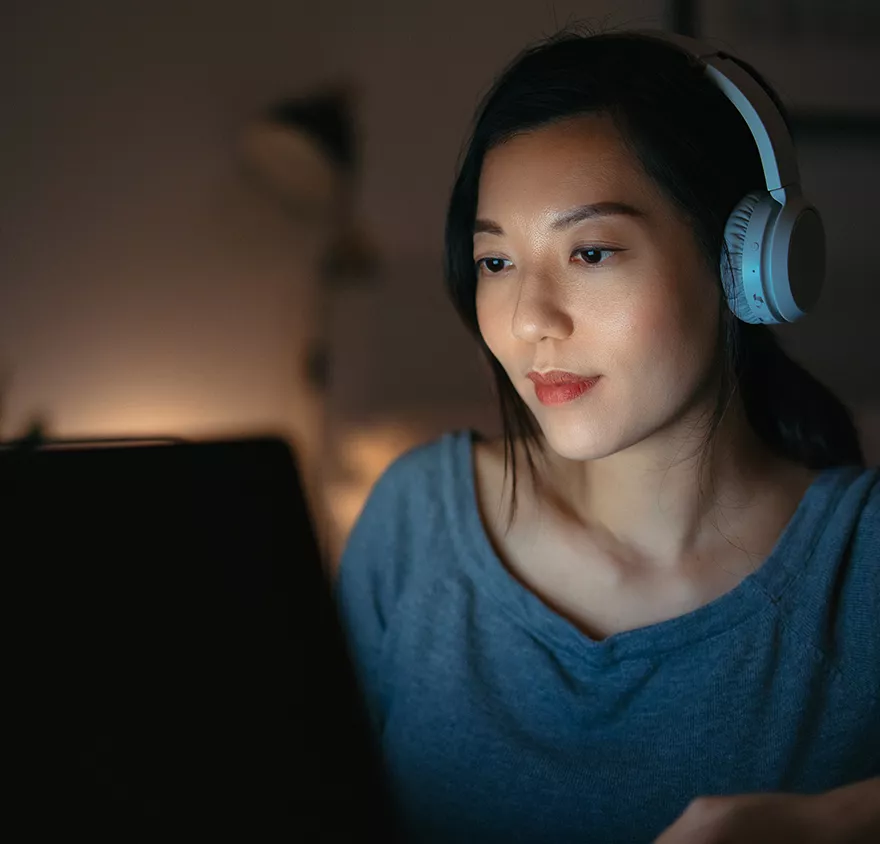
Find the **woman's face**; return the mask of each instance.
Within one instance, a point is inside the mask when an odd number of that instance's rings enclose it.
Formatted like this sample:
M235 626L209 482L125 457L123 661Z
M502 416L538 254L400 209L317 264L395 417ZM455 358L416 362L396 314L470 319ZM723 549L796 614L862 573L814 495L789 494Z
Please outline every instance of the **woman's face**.
M720 291L682 214L659 191L624 144L610 118L590 114L519 135L488 152L481 174L474 243L478 275L476 299L478 322L484 340L539 423L550 447L562 457L581 460L603 458L645 441L667 438L711 401L708 392L717 339ZM581 382L561 383L553 371L568 373Z

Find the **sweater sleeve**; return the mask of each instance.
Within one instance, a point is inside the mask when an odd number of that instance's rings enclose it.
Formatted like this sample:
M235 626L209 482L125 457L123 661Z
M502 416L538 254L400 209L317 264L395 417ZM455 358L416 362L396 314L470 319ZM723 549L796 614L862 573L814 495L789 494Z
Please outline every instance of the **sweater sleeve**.
M880 704L880 615L877 610L880 605L880 475L875 473L859 522L850 541L850 563L844 581L840 586L840 601L836 633L845 658L843 669L866 683L869 693L876 703Z
M386 631L397 600L401 575L406 562L402 537L406 530L406 456L395 461L376 482L349 537L340 562L335 588L338 610L349 650L374 729L381 733L385 710L381 666Z

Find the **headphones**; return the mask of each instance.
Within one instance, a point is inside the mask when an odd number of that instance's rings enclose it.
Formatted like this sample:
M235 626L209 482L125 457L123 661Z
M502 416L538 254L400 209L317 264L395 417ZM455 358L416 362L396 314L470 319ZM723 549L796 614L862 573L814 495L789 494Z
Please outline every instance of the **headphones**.
M673 44L700 61L709 77L735 106L746 122L755 140L763 167L766 189L747 194L732 211L725 226L724 238L729 252L729 266L722 255L721 277L730 310L741 320L748 323L773 324L796 321L808 313L818 299L825 273L825 232L820 215L802 194L793 143L782 116L771 99L754 77L723 52L688 36L656 31L643 31L639 33Z

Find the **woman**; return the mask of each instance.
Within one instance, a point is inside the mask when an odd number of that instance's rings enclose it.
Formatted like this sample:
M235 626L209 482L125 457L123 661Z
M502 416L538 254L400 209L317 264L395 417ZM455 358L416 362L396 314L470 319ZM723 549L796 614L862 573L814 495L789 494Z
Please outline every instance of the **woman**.
M738 110L684 51L651 37L622 33L583 37L569 32L520 55L483 102L451 199L446 228L447 281L454 304L487 353L497 384L506 435L497 443L462 431L415 450L393 464L375 486L342 558L338 588L341 610L403 820L414 841L749 842L876 840L880 799L880 487L877 470L865 470L852 419L838 400L782 351L767 327L739 322L727 304L724 223L743 195L766 187L755 142Z

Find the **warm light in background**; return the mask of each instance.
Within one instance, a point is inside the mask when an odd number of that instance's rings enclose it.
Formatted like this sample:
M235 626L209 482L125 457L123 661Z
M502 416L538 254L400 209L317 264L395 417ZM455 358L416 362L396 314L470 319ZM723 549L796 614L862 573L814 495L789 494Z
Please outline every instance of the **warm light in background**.
M336 565L346 540L376 480L393 461L406 451L429 438L430 434L418 426L396 421L387 421L338 436L333 452L330 457L337 468L336 477L327 482L324 495L328 514L330 535L327 542L331 565Z

